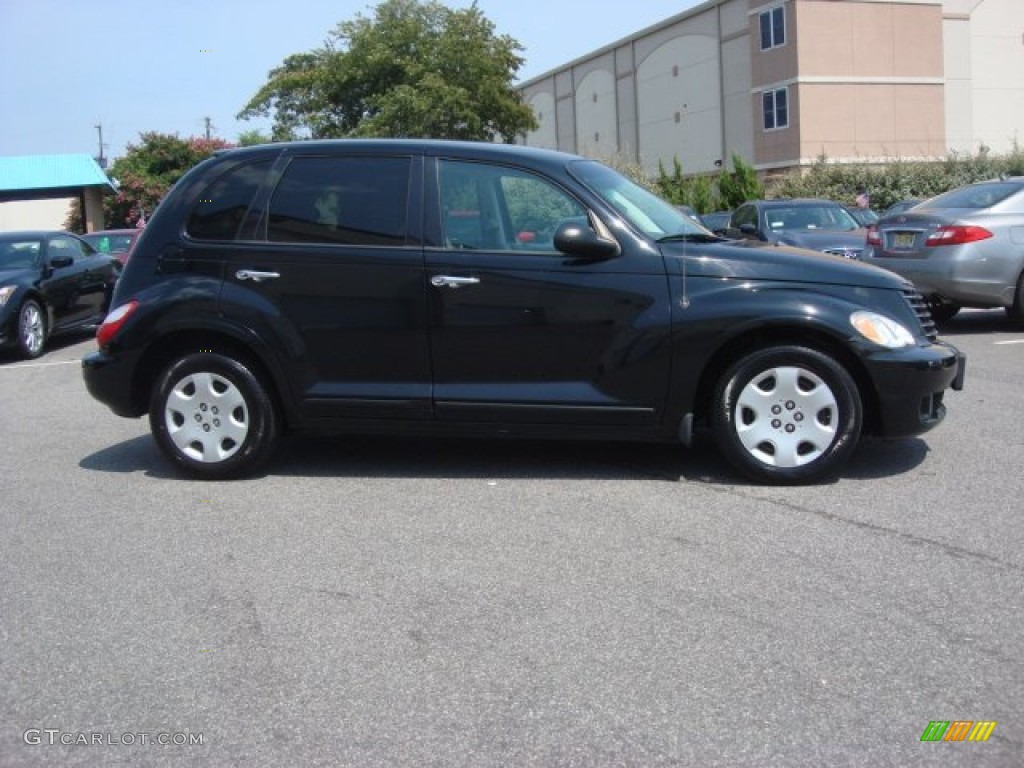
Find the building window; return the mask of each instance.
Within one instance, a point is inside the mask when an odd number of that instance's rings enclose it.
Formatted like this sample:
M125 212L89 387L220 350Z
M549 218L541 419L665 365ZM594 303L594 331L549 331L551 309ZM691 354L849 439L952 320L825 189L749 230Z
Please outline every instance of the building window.
M786 42L785 27L785 8L780 6L771 10L759 13L761 46L761 51L783 46Z
M775 90L763 92L762 97L763 124L764 130L779 129L788 127L788 88L780 88Z

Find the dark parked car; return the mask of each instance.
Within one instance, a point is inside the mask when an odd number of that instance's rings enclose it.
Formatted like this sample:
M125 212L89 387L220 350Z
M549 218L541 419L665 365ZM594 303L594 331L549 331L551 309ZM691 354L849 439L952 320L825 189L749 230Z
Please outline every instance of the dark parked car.
M963 382L962 356L937 338L923 303L908 282L889 272L824 254L717 238L680 211L604 165L573 155L512 145L431 141L364 140L285 143L231 150L201 163L180 180L153 217L115 292L114 307L96 335L100 349L82 360L88 391L122 417L148 415L157 444L175 465L194 476L216 478L250 472L269 456L284 429L692 442L696 428L709 427L726 457L748 475L764 481L807 482L838 472L864 432L892 436L919 435L944 419L944 391ZM320 217L325 198L332 199L330 219Z
M858 224L860 226L866 228L874 224L879 220L880 216L877 212L870 208L864 208L853 205L848 206L843 206L844 208Z
M53 334L98 325L105 316L120 268L113 258L97 252L73 233L55 231L0 232L0 347L16 347L25 358L35 358L42 354L47 338Z
M897 213L901 213L912 208L921 203L924 199L916 198L905 199L892 204L880 214L880 219Z
M866 230L857 223L842 205L832 201L815 199L776 199L750 201L740 206L733 212L728 233L734 237L743 237L781 245L788 245L815 250L852 259L857 259L865 246Z
M80 236L97 251L114 256L122 265L126 263L134 250L135 244L143 229L114 229L110 230L100 230Z
M951 318L963 307L986 308L1004 308L1011 321L1024 322L1024 176L967 185L927 200L904 212L882 219L869 234L865 258L912 280L931 305L931 312L937 321Z

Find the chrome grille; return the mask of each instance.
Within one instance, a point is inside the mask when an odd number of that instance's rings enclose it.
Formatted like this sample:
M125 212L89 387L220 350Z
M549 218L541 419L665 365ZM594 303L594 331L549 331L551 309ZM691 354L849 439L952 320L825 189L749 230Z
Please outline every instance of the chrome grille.
M931 341L936 341L938 338L937 328L931 316L927 303L920 293L912 288L904 288L902 292L904 297L917 317L923 334Z

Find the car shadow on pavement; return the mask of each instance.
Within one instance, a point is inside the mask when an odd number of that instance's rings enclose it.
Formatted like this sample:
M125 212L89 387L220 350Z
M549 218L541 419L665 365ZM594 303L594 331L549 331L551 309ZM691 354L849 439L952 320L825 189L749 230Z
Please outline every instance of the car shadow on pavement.
M938 325L939 339L964 335L975 335L981 333L999 332L1004 333L1024 333L1024 325L1011 321L1002 309L994 310L963 310L951 319Z
M83 458L79 463L80 467L88 470L123 474L141 472L150 477L165 479L180 477L171 465L165 461L151 436L142 435L132 439L106 447Z
M855 479L876 479L900 475L912 471L925 461L930 450L925 440L918 437L897 439L864 438L842 473L842 478Z
M60 352L66 348L72 347L82 343L95 336L95 328L57 334L47 339L43 355L35 359L25 359L13 348L0 349L0 365L38 363L50 362L46 357Z
M318 477L423 478L536 478L694 482L732 486L757 485L736 474L719 454L710 439L700 436L690 449L671 444L570 442L547 441L365 436L327 437L297 435L286 437L269 463L255 476ZM900 475L913 469L925 460L929 449L922 439L869 440L860 446L843 472L841 478L866 479ZM85 470L115 473L143 472L151 478L185 478L164 459L150 436L144 435L108 447L83 458L79 464Z

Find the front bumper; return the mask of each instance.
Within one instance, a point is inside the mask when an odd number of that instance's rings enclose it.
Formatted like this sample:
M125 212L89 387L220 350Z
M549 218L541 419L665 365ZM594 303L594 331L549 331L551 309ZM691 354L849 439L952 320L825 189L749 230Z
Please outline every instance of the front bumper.
M951 345L944 342L936 342L929 345L897 350L888 350L870 355L864 361L873 383L878 403L878 421L875 427L881 437L907 437L921 434L937 426L945 418L946 408L943 400L946 389L959 390L963 388L966 369L966 356Z

